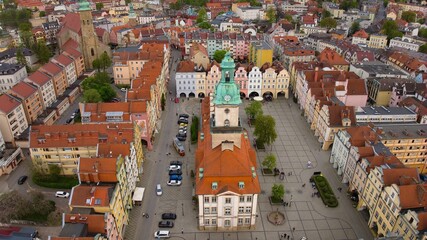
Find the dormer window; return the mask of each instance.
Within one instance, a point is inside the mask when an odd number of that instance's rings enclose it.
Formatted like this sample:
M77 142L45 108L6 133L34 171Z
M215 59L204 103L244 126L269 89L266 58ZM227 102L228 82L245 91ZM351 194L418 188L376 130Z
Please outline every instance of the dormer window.
M238 185L239 189L244 189L245 184L244 183L243 181L239 182Z
M218 183L216 182L212 182L212 190L217 190L218 186Z

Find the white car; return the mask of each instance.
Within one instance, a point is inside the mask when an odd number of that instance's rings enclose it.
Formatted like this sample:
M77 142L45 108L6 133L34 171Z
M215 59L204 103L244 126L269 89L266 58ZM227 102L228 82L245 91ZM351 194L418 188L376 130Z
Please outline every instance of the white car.
M169 170L180 170L181 168L181 166L177 165L170 165L169 168Z
M156 187L156 194L157 196L161 196L162 194L162 188L160 184L157 184Z
M167 183L168 186L180 186L182 182L179 180L169 180Z
M126 92L126 88L122 88L120 89L122 92Z
M70 195L70 193L62 191L57 191L55 195L56 197L63 198L68 198Z
M170 232L165 230L159 230L161 231L157 231L154 233L154 237L157 238L170 238Z

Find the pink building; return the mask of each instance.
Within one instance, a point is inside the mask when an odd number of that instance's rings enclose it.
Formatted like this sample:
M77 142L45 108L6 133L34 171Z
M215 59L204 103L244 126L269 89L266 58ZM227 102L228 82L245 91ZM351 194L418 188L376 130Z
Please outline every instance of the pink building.
M345 106L363 107L367 105L366 104L368 97L368 93L366 85L364 80L362 79L347 79L344 81L337 81L335 82L336 88L336 97L345 104Z
M239 84L240 88L241 95L244 94L244 96L248 96L248 79L247 72L245 69L245 67L240 66L235 72L235 82Z
M210 69L208 68L209 69L206 77L206 88L205 86L206 92L206 96L215 91L214 90L216 85L219 81L221 78L221 72L219 67L217 63L216 62L212 62L211 65Z

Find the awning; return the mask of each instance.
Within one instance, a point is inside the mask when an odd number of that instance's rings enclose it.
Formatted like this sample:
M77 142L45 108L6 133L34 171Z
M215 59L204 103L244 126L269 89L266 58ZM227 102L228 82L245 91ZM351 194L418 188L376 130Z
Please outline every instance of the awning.
M133 199L132 197L133 202L138 202L142 201L144 194L145 188L136 187L134 192Z

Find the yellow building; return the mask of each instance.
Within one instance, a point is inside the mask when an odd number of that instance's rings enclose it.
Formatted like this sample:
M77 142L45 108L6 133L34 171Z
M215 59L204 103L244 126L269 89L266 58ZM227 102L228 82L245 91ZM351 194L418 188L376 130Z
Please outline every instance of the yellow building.
M372 34L371 36L370 34L370 38L368 42L368 47L373 48L384 49L387 45L387 36L385 35L376 34Z
M250 46L249 61L249 62L253 62L257 67L261 67L263 64L267 63L271 64L273 59L273 49L267 42L263 41L259 43L251 42Z
M405 213L400 213L396 223L392 231L393 232L397 233L405 239L425 239L426 237L424 233L423 237L418 235L425 231L427 227L427 212L418 212L409 210Z

